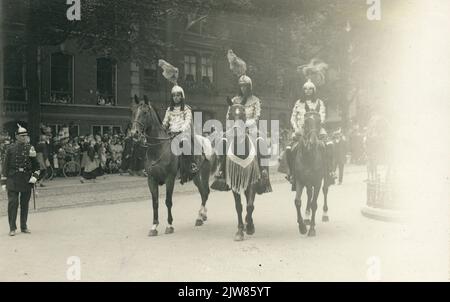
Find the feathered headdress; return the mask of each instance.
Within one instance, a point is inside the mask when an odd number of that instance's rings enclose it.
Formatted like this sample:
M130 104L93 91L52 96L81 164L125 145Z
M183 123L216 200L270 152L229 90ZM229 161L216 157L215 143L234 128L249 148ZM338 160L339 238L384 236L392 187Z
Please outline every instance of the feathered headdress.
M302 65L297 68L297 72L302 72L308 82L312 82L315 86L320 86L324 84L325 83L325 79L326 71L328 68L328 64L318 59L314 58L307 64L303 65Z
M158 60L158 64L163 70L163 75L167 80L175 85L177 85L178 78L179 74L179 72L178 68L175 67L164 60L160 59Z
M237 57L231 49L229 51L228 49L227 57L230 65L230 69L236 76L240 77L246 74L247 68L246 64L241 58Z
M163 70L163 76L170 82L174 84L174 86L171 91L172 95L174 93L178 93L178 92L182 94L183 98L185 98L184 90L177 83L179 75L179 69L175 67L166 61L161 59L158 60L158 64Z
M251 88L252 86L252 82L251 78L246 75L247 67L246 63L241 58L237 57L235 53L230 49L227 54L228 62L229 60L230 69L239 79L239 84L241 85L245 84L250 85Z

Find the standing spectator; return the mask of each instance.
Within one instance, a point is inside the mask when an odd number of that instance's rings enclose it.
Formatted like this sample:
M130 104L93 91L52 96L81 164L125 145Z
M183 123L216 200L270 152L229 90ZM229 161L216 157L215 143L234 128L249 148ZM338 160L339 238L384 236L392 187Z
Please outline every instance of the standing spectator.
M341 185L343 181L344 166L346 161L346 139L341 130L340 128L339 130L335 132L333 136L335 165L334 169L335 173L337 169L339 169L339 173L338 184Z
M129 172L131 175L132 156L134 152L135 140L129 133L128 135L124 141L124 149L122 154L123 156L122 157L121 172Z
M9 136L5 131L0 137L0 172L1 170L1 166L3 162L4 158L6 154L6 151L11 142L11 140Z
M53 158L54 170L55 176L61 176L61 172L62 166L60 165L62 162L63 156L62 151L62 143L59 137L57 135L54 139L53 144Z
M99 135L96 135L95 138L95 146L94 146L97 159L99 164L97 170L97 175L95 176L104 176L105 174L106 160L106 152L103 141Z
M78 141L80 149L80 156L81 160L80 165L81 175L83 175L84 170L87 160L87 149L88 145L87 138L83 136L80 136Z
M146 150L145 146L146 142L145 136L141 136L139 139L135 140L134 144L135 146L133 152L134 150L132 157L132 165L131 169L133 175L141 176L145 176L144 170L145 166L145 155Z
M114 135L110 146L111 157L110 168L112 172L117 172L118 167L122 166L121 165L121 160L123 151L123 147L120 141L119 142L119 137L118 135Z
M40 167L39 184L40 187L45 187L44 183L47 177L47 170L48 170L50 166L49 153L47 143L47 137L44 133L40 138L39 142L36 147L37 156L36 157Z
M95 147L96 143L94 138L90 136L88 143L86 143L85 148L86 156L84 165L84 169L79 182L83 183L87 180L91 180L95 182L97 176L99 165L98 155L96 152Z

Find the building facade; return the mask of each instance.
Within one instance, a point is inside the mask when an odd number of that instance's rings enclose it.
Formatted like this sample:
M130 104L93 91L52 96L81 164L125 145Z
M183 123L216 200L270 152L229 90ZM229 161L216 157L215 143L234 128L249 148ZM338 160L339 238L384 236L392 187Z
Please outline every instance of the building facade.
M79 49L76 42L68 40L58 45L38 47L39 103L41 122L50 126L56 135L61 127L69 126L71 136L84 135L91 133L97 134L125 132L131 120L131 110L133 95L143 98L146 94L162 117L170 102L170 84L163 78L156 58L145 64L129 61L123 61ZM252 57L264 55L265 48L257 41L270 41L270 22L259 23L248 16L228 15L211 17L186 31L181 22L168 27L174 48L168 50L166 60L180 69L179 83L185 90L187 103L197 112L202 112L203 121L213 118L224 121L227 108L226 98L235 95L238 89L237 78L231 73L226 56L228 48L233 48L245 60L251 64ZM17 122L27 125L29 118L30 99L27 92L27 65L26 58L22 51L20 42L25 30L24 24L15 21L21 18L2 18L3 22L1 33L3 38L0 53L0 85L1 127L12 132ZM271 80L263 82L254 79L254 92L262 101L262 119L278 120L281 127L289 127L290 113L296 98L280 94ZM245 31L250 32L252 27L264 26L268 28L260 30L263 36L249 38ZM12 6L6 12L4 4L2 15L12 15ZM25 8L16 8L18 12Z

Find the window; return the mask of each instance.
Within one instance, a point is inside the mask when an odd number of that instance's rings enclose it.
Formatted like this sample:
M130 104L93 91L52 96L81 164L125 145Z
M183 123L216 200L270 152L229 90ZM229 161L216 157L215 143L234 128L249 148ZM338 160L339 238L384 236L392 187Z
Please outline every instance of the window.
M102 133L102 126L92 126L92 134L95 135L101 135Z
M122 127L120 126L113 126L113 135L117 134L118 135L122 133Z
M50 73L51 81L51 92L50 103L73 103L72 99L73 91L73 56L61 53L53 53L51 56L51 75Z
M63 124L51 124L47 126L49 126L52 132L53 137L55 137L59 135L59 134L63 129L64 128L69 128L69 136L72 137L78 137L79 135L79 125L76 125L72 124L68 126Z
M148 91L157 90L157 66L155 62L152 62L154 63L144 65L143 80L143 87L145 91Z
M4 96L6 101L21 102L25 102L26 100L25 96L24 79L24 61L23 54L17 50L17 46L7 46L4 50L4 61L3 59L4 67Z
M110 135L119 134L123 131L122 130L121 126L103 125L93 125L92 128L92 134L95 135L103 135L108 134Z
M195 83L196 79L196 67L197 69L196 62L197 64L196 57L193 55L185 55L184 58L184 69L186 85L189 87L193 85Z
M112 59L108 58L98 58L97 61L97 105L115 105L116 76L116 64Z
M209 86L213 81L213 72L212 61L210 57L204 56L201 59L201 70L202 80L202 84Z
M135 63L131 63L130 70L130 76L131 92L131 96L134 97L134 95L140 96L140 85L139 70L139 66Z

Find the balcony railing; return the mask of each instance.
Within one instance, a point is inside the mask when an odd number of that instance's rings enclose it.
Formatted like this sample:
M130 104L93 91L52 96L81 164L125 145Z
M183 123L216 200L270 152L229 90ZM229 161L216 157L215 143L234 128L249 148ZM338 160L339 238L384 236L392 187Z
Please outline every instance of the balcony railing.
M26 102L15 102L5 101L3 104L3 109L4 113L9 114L26 113L28 110L28 103Z
M26 89L22 87L5 87L4 90L4 99L9 102L26 102Z

